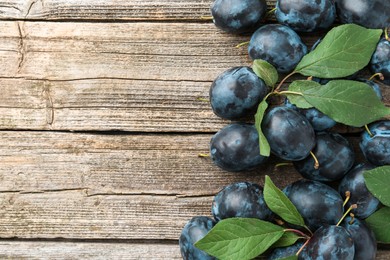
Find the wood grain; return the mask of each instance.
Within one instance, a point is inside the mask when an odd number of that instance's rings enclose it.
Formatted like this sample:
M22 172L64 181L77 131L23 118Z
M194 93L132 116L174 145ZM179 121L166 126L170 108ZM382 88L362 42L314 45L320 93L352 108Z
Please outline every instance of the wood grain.
M0 238L39 238L52 239L56 238L69 239L162 239L177 240L186 222L194 216L201 215L210 215L212 198L208 196L202 197L182 198L174 196L142 195L100 195L90 196L83 190L76 190L72 191L65 191L38 193L0 193L0 216L2 220L0 224Z
M0 147L0 170L1 192L26 193L53 192L67 190L82 190L89 196L101 194L114 195L139 195L143 194L156 195L169 195L182 197L205 196L210 196L216 193L225 185L239 181L251 181L263 184L265 174L273 175L274 181L282 187L300 176L290 167L284 167L280 169L275 169L276 160L272 159L267 163L257 169L244 173L229 173L221 170L213 164L210 158L199 158L198 153L208 153L211 134L169 134L156 136L151 134L111 135L76 133L13 131L0 131L1 142Z
M89 259L100 260L113 259L117 260L126 259L162 259L182 259L178 244L169 244L163 243L159 244L155 243L139 243L125 242L119 243L118 241L114 242L53 242L47 241L43 242L35 241L0 241L0 258L3 259L31 260L46 259L50 260L61 259L75 260L78 259Z
M246 37L235 37L219 32L213 25L205 24L175 23L171 24L149 23L120 24L104 23L95 24L88 23L0 22L0 37L5 40L0 42L0 64L7 64L0 73L0 84L3 90L0 100L0 129L66 130L79 131L107 131L114 130L152 132L215 132L228 123L214 116L208 103L197 100L198 97L208 98L209 87L216 76L231 67L250 64L245 48L238 49L234 47L237 43L244 41ZM385 103L389 102L388 88L384 87ZM306 38L307 43L313 42L313 38Z
M6 39L0 46L0 61L4 64L8 64L0 73L0 77L7 78L22 78L48 80L72 80L105 78L114 79L121 79L193 81L210 81L223 70L231 67L250 63L247 53L246 48L234 48L237 44L249 38L243 36L239 37L226 34L219 31L211 24L181 23L58 23L36 22L0 22L0 37Z
M21 0L4 0L0 2L0 18L5 19L66 20L107 20L138 21L147 20L168 21L172 20L177 21L202 21L201 16L210 16L210 6L213 0L191 0L187 1L175 0L166 1L150 0L133 0L129 1L121 0L110 0L106 1L100 0L31 0L27 1ZM276 0L267 1L269 10L275 6Z

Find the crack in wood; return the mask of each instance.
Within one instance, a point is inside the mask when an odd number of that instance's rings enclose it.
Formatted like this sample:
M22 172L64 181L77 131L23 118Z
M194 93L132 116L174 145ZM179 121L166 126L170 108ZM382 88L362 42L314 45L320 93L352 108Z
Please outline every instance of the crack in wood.
M46 101L46 112L47 110L46 118L46 122L50 127L53 125L55 116L55 112L53 100L51 92L51 88L49 83L48 81L44 81L44 85L42 93Z
M24 18L27 18L29 15L33 7L34 6L39 2L40 2L42 7L44 6L44 4L43 0L34 0L32 1L31 1L29 6L27 10L25 16L24 14Z
M27 51L26 49L25 42L26 34L25 36L24 26L24 22L17 22L18 29L19 35L19 42L18 49L19 57L17 69L17 74L19 74L25 62L25 56Z

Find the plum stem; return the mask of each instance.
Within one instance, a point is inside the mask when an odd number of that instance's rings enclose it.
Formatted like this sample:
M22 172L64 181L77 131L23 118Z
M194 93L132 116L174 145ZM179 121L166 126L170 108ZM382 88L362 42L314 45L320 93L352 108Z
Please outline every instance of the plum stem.
M241 47L249 44L251 42L249 41L244 41L246 42L242 42L238 44L234 47L239 48Z
M201 16L200 18L201 20L205 20L210 21L208 20L213 20L213 16Z
M390 28L387 27L384 29L385 39L389 41L388 29Z
M353 204L353 206L352 204L344 214L336 225L337 226L339 226L345 218L350 212L352 210L357 208L357 204Z
M279 163L275 165L275 168L278 168L284 166L291 166L294 164L290 162L285 162L283 163Z
M345 200L343 204L343 207L345 207L345 206L349 200L350 198L350 194L351 196L350 191L346 191L345 194L346 199Z
M207 102L211 101L210 100L206 98L199 97L195 99L198 101Z
M266 13L266 17L270 16L271 15L275 12L277 8L275 7L273 8Z
M297 73L298 72L294 71L292 72L283 78L281 82L280 80L280 82L274 91L275 92L277 92L281 87L286 80L293 75Z
M379 77L380 80L384 80L384 78L383 74L379 72L380 73L376 73L371 76L368 80L370 81L374 79L375 77Z
M367 124L363 127L365 127L365 129L370 136L371 137L373 137L374 136L370 130Z
M199 152L198 157L206 158L210 157L210 154L206 153L200 153Z
M311 151L310 150L310 154L314 160L315 164L314 162L314 169L317 169L315 170L319 169L320 165L318 160L314 153Z
M308 239L297 252L295 255L298 256L303 250L305 246L309 243L310 239Z
M355 215L352 213L350 213L351 220L349 222L350 226L351 225L354 223L355 219Z

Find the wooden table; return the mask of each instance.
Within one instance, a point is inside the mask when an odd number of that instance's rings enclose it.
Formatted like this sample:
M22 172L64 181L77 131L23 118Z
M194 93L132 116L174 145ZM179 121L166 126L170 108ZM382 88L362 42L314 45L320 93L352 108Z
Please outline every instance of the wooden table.
M209 85L217 75L230 67L251 64L245 48L234 48L237 44L248 40L250 36L234 36L221 32L209 21L202 20L200 16L208 16L211 0L166 1L150 0L2 0L0 4L0 184L0 259L170 259L181 258L178 243L178 237L184 225L193 215L210 215L212 197L224 186L237 181L252 181L263 184L265 174L269 174L280 188L300 177L291 167L276 170L272 161L262 168L246 173L228 173L219 169L207 158L199 158L198 153L207 153L210 137L229 122L215 117L208 103L197 98L208 98ZM385 259L390 257L388 251L380 251L378 258ZM305 37L307 45L314 43L315 37ZM269 1L271 7L276 1Z

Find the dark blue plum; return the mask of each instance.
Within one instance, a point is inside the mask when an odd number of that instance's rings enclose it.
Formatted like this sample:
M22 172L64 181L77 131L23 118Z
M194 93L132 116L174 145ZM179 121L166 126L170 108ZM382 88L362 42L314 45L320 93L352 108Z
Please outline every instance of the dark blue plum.
M237 172L238 171L248 170L260 165L265 162L267 158L260 155L260 151L258 138L258 133L254 125L248 124L233 123L224 127L220 130L211 138L210 147L210 153L212 161L221 168L227 171Z
M270 63L276 68L278 72L285 73L292 71L307 52L307 48L297 33L290 28L286 26L278 24L269 24L261 27L253 34L250 40L248 51L249 55L253 60L258 59L263 59Z
M374 260L376 257L377 248L377 244L375 236L373 232L364 221L357 218L353 218L349 216L342 221L341 226L343 227L348 231L352 238L354 242L355 251L354 260Z
M312 126L305 117L293 109L283 106L279 106L271 109L264 116L261 127L264 134L270 145L272 153L282 159L294 161L306 158L315 145L315 133Z
M355 252L354 244L353 240L347 230L344 227L332 225L322 227L317 230L310 239L308 243L303 250L299 255L298 259L307 260L353 260Z
M308 179L325 182L335 181L341 179L352 167L354 163L355 155L352 147L346 138L337 133L321 132L316 134L316 145L313 152L319 162L319 169L314 168L315 163L313 157L310 155L303 160L293 162L296 169L302 176Z
M362 82L363 82L370 86L380 100L384 99L383 98L383 96L380 88L379 85L374 82L375 81L364 79L359 78L355 80Z
M211 6L211 12L213 17L213 21L216 26L221 29L227 32L232 33L238 34L246 32L250 32L256 30L260 25L262 20L265 16L267 8L266 0L215 0Z
M339 192L342 197L346 198L345 194L348 190L350 193L350 199L346 205L349 207L353 204L357 204L357 208L352 210L355 216L359 218L364 219L368 217L377 210L380 204L379 200L372 195L367 188L365 184L364 176L363 175L365 171L370 170L374 168L374 166L366 164L358 164L349 171L346 175L341 181L339 185Z
M370 61L370 68L373 73L382 73L384 77L384 81L383 81L385 84L390 85L390 41L385 39L386 38L382 38L377 45L376 49L373 54ZM390 7L390 0L388 3ZM389 12L390 14L390 9Z
M191 219L184 227L181 233L179 240L179 244L182 257L186 260L211 260L216 258L210 256L206 253L204 251L200 250L193 245L205 236L213 227L215 223L211 218L203 216L196 216Z
M333 23L336 17L336 9L333 0L304 0L306 1L298 0L278 0L276 4L276 9L275 16L279 23L286 25L290 27L294 30L300 32L310 32L329 28Z
M267 260L276 260L284 258L295 255L303 245L305 243L301 242L298 242L290 246L277 248L274 249L267 258Z
M212 205L212 213L216 221L219 221L223 219L236 217L251 218L257 218L263 220L268 220L272 213L265 203L263 192L263 187L254 183L244 182L239 182L228 185L218 192L214 198Z
M211 85L209 94L211 106L216 115L222 118L234 120L237 119L241 119L249 115L253 115L258 105L267 94L268 90L263 80L262 80L255 74L251 68L247 67L234 67L224 72L217 77Z
M353 23L358 24L367 28L373 28L381 29L390 26L390 1L386 0L336 0L336 4L337 14L342 24L343 23Z
M364 155L367 160L371 163L378 166L390 165L390 120L383 120L370 124L368 127L370 131L373 136L371 136L366 130L361 137L360 148Z
M285 187L283 191L286 195L296 207L299 212L302 216L307 226L313 231L324 225L334 225L340 220L343 215L343 200L336 190L320 182L303 179L295 182Z
M305 109L299 108L292 104L286 98L285 103L285 105L296 110L303 115L304 115L309 122L312 126L315 131L323 131L328 129L331 128L336 125L336 121L335 121L314 107L312 108Z

